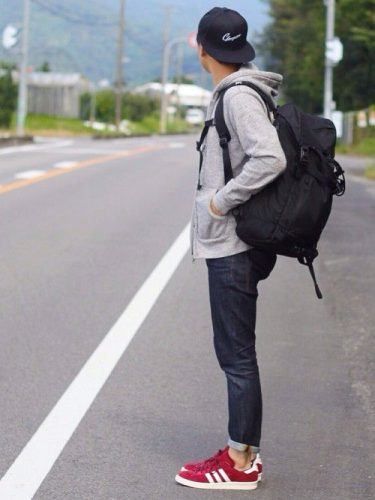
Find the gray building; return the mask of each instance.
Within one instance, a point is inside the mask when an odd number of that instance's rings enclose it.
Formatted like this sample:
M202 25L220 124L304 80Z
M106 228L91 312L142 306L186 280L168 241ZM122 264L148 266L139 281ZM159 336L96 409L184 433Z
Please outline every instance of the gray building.
M33 72L28 74L28 111L29 113L78 118L80 110L80 96L82 93L90 90L90 82L78 73Z

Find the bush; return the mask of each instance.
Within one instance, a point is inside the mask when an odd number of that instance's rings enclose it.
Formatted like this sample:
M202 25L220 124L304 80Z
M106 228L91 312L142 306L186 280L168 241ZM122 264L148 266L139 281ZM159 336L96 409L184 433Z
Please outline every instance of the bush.
M159 107L159 100L147 96L136 94L132 94L128 92L124 94L122 98L121 117L128 120L138 122L151 115L157 111ZM115 120L115 94L113 90L101 90L96 93L96 120L112 124ZM81 95L80 112L81 119L88 120L90 115L91 97L91 93L85 93Z
M159 100L152 98L148 96L136 94L127 93L123 95L122 102L122 117L129 120L134 121L142 121L146 117L154 113L159 107Z
M111 90L103 90L96 93L96 120L107 123L114 123L115 119L115 93Z
M92 96L93 95L88 92L86 92L80 95L80 119L86 121L84 120L89 120L90 116L91 102Z
M16 108L17 98L17 87L13 82L11 72L12 66L6 63L0 63L0 127L9 128L11 124L12 115Z

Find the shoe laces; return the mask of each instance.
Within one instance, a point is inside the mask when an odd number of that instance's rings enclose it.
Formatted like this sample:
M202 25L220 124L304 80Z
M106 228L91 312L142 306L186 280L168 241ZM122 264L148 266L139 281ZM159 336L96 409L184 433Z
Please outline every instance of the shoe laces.
M201 463L197 465L196 470L198 472L203 472L208 471L214 467L219 465L219 456L225 451L225 447L224 449L219 449L217 453L213 456L207 459Z

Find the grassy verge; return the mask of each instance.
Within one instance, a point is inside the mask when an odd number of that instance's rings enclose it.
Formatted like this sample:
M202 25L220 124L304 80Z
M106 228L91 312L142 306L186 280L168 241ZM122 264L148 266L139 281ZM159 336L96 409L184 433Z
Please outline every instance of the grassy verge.
M364 175L367 178L373 180L375 180L375 163L371 163L373 164L368 165L365 170Z
M349 146L344 144L338 144L336 149L336 153L343 154L350 154L364 156L375 156L375 137L369 137L362 139L359 143L355 144Z
M27 116L25 127L27 134L40 135L66 136L75 135L91 135L92 130L84 126L82 121L78 119L61 117L56 117L44 115L33 115L31 114ZM15 118L12 123L12 131L15 131Z
M144 118L142 121L136 122L132 122L130 126L131 132L135 134L150 134L159 133L160 127L160 117L156 114ZM168 133L183 133L191 131L192 127L184 120L176 119L172 122L168 123L167 130Z
M101 137L118 137L119 133L108 131L98 131L84 126L82 121L78 119L40 115L33 115L31 114L27 116L25 127L26 133L32 135L55 136L93 135ZM130 133L136 135L145 135L159 133L160 121L159 116L156 114L147 117L140 121L136 122L130 122ZM177 119L167 125L167 133L184 133L193 130L185 120ZM11 125L11 129L7 131L0 131L1 132L9 132L14 135L16 129L15 116Z

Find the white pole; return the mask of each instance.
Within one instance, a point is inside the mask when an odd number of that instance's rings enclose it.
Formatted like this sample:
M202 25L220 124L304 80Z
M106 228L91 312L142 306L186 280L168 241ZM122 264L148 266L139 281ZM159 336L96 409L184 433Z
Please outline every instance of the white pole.
M28 55L29 35L30 13L30 0L24 0L23 20L22 37L21 56L19 76L18 96L17 113L17 131L16 129L17 136L24 136L25 132L25 121L27 113L27 75Z
M326 44L325 67L324 101L324 116L330 120L332 116L333 92L333 68L334 64L327 56L327 46L328 42L332 41L334 37L335 17L335 0L324 0L327 10L326 33Z

